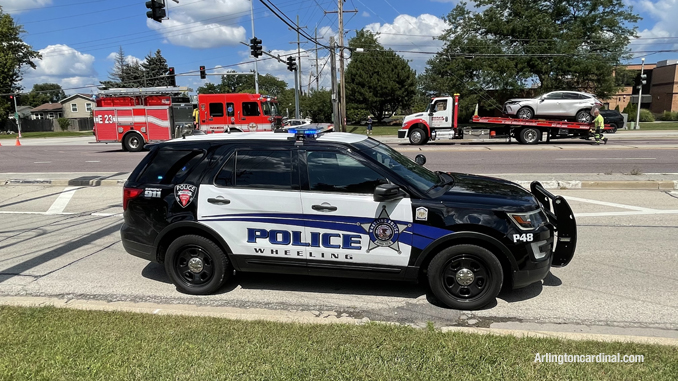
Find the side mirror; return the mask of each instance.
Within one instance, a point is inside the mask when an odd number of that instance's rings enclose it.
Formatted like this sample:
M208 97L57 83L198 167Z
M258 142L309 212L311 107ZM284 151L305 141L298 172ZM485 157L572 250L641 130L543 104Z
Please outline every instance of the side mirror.
M374 201L379 202L390 201L399 199L403 198L405 194L401 191L400 187L394 184L381 184L375 188L374 195Z
M417 154L414 161L419 165L423 166L426 162L426 157L422 154Z

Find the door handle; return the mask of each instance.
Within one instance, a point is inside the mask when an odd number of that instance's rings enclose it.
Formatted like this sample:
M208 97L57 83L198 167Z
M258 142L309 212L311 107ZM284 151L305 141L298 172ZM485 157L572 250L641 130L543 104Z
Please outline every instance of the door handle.
M312 205L312 209L317 211L324 212L332 212L337 210L337 208L338 207L329 205L329 204L324 203L321 205Z
M209 198L206 200L210 203L218 205L226 205L230 204L230 200L224 198L220 196L216 198Z

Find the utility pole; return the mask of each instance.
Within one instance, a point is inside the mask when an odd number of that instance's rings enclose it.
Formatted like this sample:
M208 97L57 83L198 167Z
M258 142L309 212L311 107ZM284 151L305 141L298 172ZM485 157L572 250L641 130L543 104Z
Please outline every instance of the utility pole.
M634 128L635 129L640 129L639 126L640 113L642 100L642 88L646 81L645 82L646 75L643 74L644 70L644 64L645 58L642 58L641 70L640 77L638 98L638 102L637 115L636 122Z
M257 67L258 57L255 57L254 65L255 83L255 93L259 95L258 82L258 72ZM252 34L252 38L255 38L254 15L253 17L253 1L255 0L250 0L251 4L251 18Z
M20 138L22 137L21 132L21 126L20 117L18 112L17 103L16 99L18 94L14 93L12 97L14 102L15 110L15 118L17 122L18 132L18 137Z
M330 38L330 49L331 89L331 95L333 111L333 123L335 127L341 127L338 103L337 94L337 78L336 73L335 40L332 35Z
M318 47L317 40L318 42L317 29L317 25L316 25L314 34L315 42L315 58L316 78L316 90L319 91L319 79L320 81L319 74L318 51Z
M339 126L339 131L343 132L345 131L346 115L345 87L344 68L344 38L343 15L344 12L349 13L357 13L357 9L349 11L343 11L343 4L344 0L338 0L338 12L339 34L339 50L340 72L339 74L340 78L340 95L341 99L340 103L341 123ZM336 13L334 12L324 12L327 13Z
M294 72L295 78L295 118L299 119L299 93L301 90L300 86L302 82L301 71L301 67L300 44L301 44L300 37L300 28L306 28L299 25L299 17L297 14L296 23L297 41L292 43L297 43L297 67Z

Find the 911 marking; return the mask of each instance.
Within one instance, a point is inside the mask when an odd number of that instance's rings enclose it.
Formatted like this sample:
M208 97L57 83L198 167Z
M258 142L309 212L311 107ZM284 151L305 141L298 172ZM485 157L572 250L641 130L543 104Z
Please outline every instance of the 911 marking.
M513 238L514 243L517 243L518 241L527 242L532 242L534 238L532 233L527 233L529 234L513 234L512 238Z

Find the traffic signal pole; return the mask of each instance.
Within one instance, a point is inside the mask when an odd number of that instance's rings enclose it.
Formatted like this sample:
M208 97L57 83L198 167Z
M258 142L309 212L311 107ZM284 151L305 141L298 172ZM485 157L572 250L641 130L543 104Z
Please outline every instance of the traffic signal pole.
M638 99L638 104L636 122L634 128L635 129L640 129L639 126L640 113L642 101L642 88L645 83L646 83L644 73L643 75L645 58L642 58L641 70L640 77Z
M255 56L254 64L255 86L255 93L259 95L258 82L258 72L257 67L258 57ZM253 14L253 0L250 1L251 5L251 17L252 35L252 39L256 38L255 35L254 17Z

